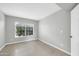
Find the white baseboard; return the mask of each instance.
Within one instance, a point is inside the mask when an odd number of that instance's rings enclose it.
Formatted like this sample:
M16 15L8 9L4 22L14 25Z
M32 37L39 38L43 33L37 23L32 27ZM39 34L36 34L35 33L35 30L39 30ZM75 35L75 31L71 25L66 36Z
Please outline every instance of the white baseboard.
M1 48L0 46L0 51L7 45L12 44L19 43L27 41L32 41L37 39L30 39L32 40L28 40L20 41L13 42L5 43Z
M32 39L30 40L26 40L20 41L12 42L6 43L6 45L11 44L19 43L29 41L35 40L37 39Z
M66 54L71 55L71 53L58 47L54 45L43 40L39 40L46 44L51 46L62 51L63 52L68 53Z
M0 52L6 45L5 43L1 48L0 46Z

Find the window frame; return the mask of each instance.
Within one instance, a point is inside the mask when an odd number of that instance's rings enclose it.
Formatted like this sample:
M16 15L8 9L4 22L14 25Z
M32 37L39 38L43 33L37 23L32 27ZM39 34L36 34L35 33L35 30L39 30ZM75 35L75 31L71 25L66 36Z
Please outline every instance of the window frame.
M35 35L34 34L34 24L24 24L16 22L15 23L15 38L27 37ZM25 27L25 36L17 36L16 33L16 27L19 23L20 25ZM27 26L32 27L33 27L33 35L26 35L26 28Z

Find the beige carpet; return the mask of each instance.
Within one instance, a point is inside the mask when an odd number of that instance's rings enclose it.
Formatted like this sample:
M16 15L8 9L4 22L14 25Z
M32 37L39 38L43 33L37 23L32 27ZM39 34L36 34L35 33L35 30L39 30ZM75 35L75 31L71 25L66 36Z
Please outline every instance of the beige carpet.
M13 44L8 45L1 50L3 51L0 51L0 56L69 56L69 55L59 50L44 43L38 40L34 40L36 41L25 42Z

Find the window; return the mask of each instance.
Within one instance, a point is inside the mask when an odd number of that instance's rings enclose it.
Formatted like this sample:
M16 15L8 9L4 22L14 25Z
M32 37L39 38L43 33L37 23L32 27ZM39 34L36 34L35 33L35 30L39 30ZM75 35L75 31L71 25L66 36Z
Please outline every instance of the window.
M26 27L26 35L33 35L33 27L28 27L30 26Z
M34 28L33 24L26 24L22 25L24 24L18 24L20 23L16 24L15 22L15 29L16 33L15 37L23 37L33 35L33 26Z
M16 36L25 36L25 26L16 26Z

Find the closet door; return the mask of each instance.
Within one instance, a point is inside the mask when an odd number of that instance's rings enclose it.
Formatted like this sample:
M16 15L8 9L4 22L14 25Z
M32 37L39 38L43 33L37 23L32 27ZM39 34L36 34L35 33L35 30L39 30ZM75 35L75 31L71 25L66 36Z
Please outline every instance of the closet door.
M77 5L71 12L71 36L72 34L71 43L71 55L75 56L79 56L79 5Z

